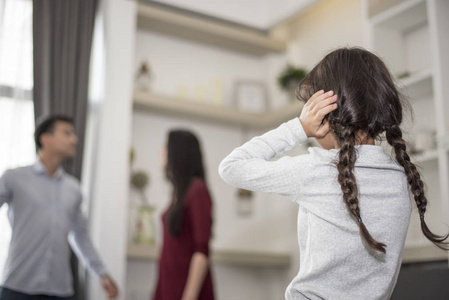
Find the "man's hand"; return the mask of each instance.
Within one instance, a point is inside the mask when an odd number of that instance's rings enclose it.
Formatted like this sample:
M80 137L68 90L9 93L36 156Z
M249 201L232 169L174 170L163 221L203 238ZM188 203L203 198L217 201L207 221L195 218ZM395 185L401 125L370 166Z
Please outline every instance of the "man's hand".
M116 298L118 295L118 289L115 283L112 278L108 275L104 275L101 279L101 284L104 291L106 295L109 299Z
M331 91L325 93L322 90L315 93L307 102L304 106L301 113L299 119L308 138L309 137L314 137L321 138L327 135L330 129L329 124L324 118L326 115L337 108L337 96Z

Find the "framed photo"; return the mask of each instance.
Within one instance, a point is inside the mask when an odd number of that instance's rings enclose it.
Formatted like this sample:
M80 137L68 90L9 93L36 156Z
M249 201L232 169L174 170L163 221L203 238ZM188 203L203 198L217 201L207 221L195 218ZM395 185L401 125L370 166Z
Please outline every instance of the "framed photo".
M234 105L239 110L252 113L262 113L268 111L268 101L265 84L263 82L255 81L238 81L235 86Z

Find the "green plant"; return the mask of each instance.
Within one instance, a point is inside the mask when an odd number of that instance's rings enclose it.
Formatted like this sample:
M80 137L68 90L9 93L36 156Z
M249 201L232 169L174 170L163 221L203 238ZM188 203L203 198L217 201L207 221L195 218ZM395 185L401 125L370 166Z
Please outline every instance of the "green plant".
M307 75L307 71L305 69L293 66L292 64L287 64L287 65L278 77L278 83L280 87L284 90L288 92L290 92L295 89L299 82Z
M149 178L148 174L144 171L133 171L131 175L131 185L135 188L141 191L145 189L145 188L149 183Z
M135 159L136 156L134 148L131 148L129 153L130 169L131 169L130 180L131 187L137 190L139 193L144 204L148 204L147 198L145 194L145 188L149 185L150 181L150 177L146 171L142 170L134 170L133 166Z

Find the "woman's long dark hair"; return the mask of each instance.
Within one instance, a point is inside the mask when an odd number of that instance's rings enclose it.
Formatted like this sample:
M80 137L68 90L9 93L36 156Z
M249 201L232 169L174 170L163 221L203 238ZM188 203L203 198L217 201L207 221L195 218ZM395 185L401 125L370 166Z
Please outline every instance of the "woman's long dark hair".
M375 240L364 225L361 216L358 197L358 186L353 172L356 159L357 158L355 144L365 142L360 140L359 133L367 134L364 140L373 139L378 140L381 134L385 131L387 141L393 148L396 160L404 169L411 192L418 208L422 231L427 238L441 249L449 250L449 244L445 241L449 235L441 236L432 233L427 226L424 217L428 201L425 195L424 184L416 167L411 161L407 149L406 143L402 136L400 125L403 119L403 105L410 109L410 105L398 91L388 69L380 58L368 51L361 48L343 48L334 51L325 56L300 83L297 89L297 95L298 99L305 102L316 92L320 90L328 91L332 90L337 96L337 102L338 108L326 116L330 126L338 141L340 149L336 164L338 171L338 182L340 183L344 201L350 214L358 224L362 238L374 249L384 253L386 245Z
M183 130L173 130L169 132L167 148L167 155L166 176L173 185L172 204L170 208L167 221L169 233L173 236L179 235L182 229L183 215L183 208L184 198L189 186L194 178L200 178L204 180L205 176L201 151L199 141L193 133Z

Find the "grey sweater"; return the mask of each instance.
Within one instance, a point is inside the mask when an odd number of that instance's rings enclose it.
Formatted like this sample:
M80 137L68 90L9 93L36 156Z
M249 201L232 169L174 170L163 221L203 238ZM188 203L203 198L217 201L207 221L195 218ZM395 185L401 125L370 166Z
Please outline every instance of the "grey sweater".
M287 151L307 141L307 137L297 117L233 150L220 164L219 172L224 181L236 187L257 191L286 195L299 205L298 220L297 224L300 253L300 265L299 272L286 289L285 298L289 300L310 299L335 299L348 300L389 299L391 295L398 276L405 239L410 220L411 206L406 178L403 168L383 152L383 147L368 145L357 146L357 159L354 171L359 189L359 203L364 224L375 239L386 244L386 254L381 254L370 249L361 238L357 224L350 216L343 201L341 188L337 180L338 170L333 162L337 157L339 149L325 150L317 147L309 148L309 154L272 160Z

